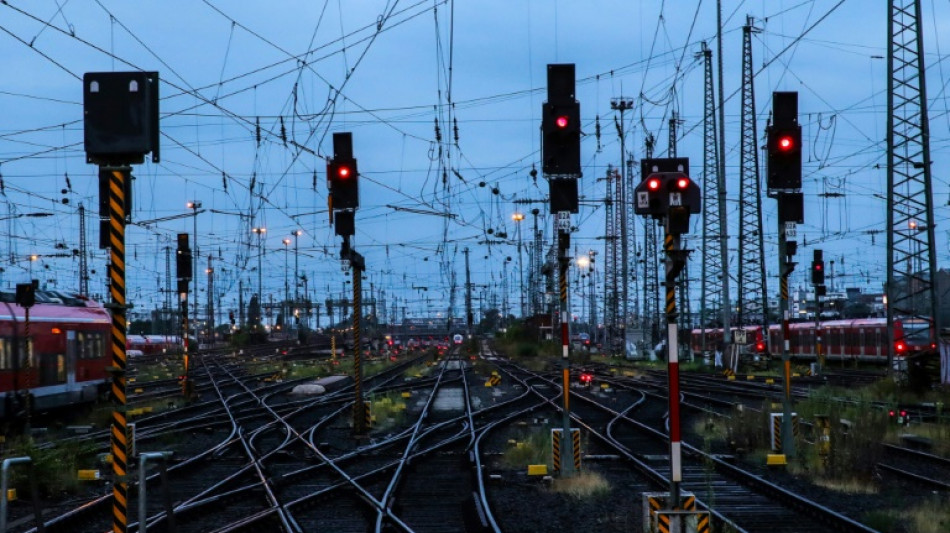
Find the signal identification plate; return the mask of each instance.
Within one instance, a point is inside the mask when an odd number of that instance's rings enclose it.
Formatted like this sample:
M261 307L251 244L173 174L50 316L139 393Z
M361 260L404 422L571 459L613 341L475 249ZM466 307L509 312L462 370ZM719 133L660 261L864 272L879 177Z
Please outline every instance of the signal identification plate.
M637 194L637 208L649 208L649 193L645 191L638 191Z
M682 194L678 192L671 192L669 199L669 205L678 207L683 205L682 202Z

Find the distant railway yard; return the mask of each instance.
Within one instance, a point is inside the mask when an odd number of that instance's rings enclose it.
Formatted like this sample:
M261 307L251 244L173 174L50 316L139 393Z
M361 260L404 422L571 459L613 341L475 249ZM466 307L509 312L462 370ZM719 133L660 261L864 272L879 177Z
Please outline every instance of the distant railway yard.
M669 498L671 469L666 364L626 362L578 351L571 370L571 427L578 429L576 457L561 456L551 432L562 427L561 375L554 361L543 356L508 357L506 343L476 339L462 343L418 348L384 356L367 350L362 358L362 395L368 407L365 431L355 432L353 357L293 344L204 352L192 357L193 396L182 397L178 356L137 358L129 382L130 459L128 522L129 530L196 532L253 531L622 531L650 530L658 519L650 500ZM880 370L828 369L823 376L796 376L791 383L796 412L796 454L776 465L774 413L781 412L782 385L771 371L730 376L698 362L684 365L679 394L682 431L681 508L699 517L690 531L757 532L881 531L900 532L947 531L950 487L950 426L938 397L912 395ZM15 423L9 423L3 457L30 457L33 465L4 464L10 490L4 511L8 532L108 532L114 517L108 415L112 407L107 403L33 418L32 439L14 435ZM31 496L31 481L38 481L36 502ZM43 524L34 519L38 505Z

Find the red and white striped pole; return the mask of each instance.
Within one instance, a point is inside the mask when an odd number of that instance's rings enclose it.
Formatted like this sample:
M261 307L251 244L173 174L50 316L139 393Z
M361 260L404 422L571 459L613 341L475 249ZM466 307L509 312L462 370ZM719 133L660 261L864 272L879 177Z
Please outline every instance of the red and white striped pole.
M667 254L665 283L666 293L666 310L668 337L668 387L671 476L670 498L669 505L671 509L679 509L680 501L679 487L682 479L679 391L678 339L677 315L675 297L675 279L682 266L677 265L675 261L682 260L675 255L679 247L679 236L670 233L667 226L665 234L664 248Z
M568 277L570 238L569 228L561 228L558 233L558 253L560 314L562 345L562 366L563 416L562 420L563 430L561 442L561 477L571 477L574 470L574 460L573 437L571 432L569 395L570 387L569 338Z

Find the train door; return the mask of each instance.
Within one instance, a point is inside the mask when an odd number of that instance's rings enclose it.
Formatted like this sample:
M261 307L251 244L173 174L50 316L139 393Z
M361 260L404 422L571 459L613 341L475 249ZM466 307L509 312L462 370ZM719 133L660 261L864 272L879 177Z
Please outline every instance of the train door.
M856 348L857 351L856 356L861 360L867 354L866 345L866 334L864 328L858 328L858 340Z
M70 330L66 330L66 382L69 384L74 384L77 364L77 350L76 346L77 342L77 336L76 331Z
M65 358L63 354L49 353L39 353L40 373L40 386L54 385L65 382Z

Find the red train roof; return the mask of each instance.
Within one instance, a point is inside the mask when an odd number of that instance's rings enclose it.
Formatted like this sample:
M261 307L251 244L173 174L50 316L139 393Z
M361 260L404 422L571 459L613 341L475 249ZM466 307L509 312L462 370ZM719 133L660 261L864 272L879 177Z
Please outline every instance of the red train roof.
M93 323L111 323L111 315L101 304L91 301L85 301L82 306L47 303L38 303L31 307L29 313L31 322L44 322L59 321ZM20 322L25 320L26 309L14 303L6 302L0 302L0 321L13 321Z

